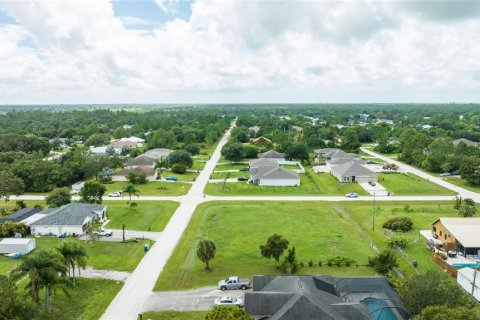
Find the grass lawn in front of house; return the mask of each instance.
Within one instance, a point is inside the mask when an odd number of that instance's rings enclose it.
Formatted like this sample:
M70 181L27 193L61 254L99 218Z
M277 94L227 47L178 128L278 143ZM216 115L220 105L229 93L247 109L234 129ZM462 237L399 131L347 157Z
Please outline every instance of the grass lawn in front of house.
M188 172L182 174L176 173L173 172L168 170L169 171L164 171L162 175L164 178L164 179L168 177L176 177L178 182L194 182L198 176L199 174L198 172L186 171Z
M236 170L238 170L241 168L248 168L250 164L246 163L231 163L225 162L222 164L217 164L215 168L214 167L214 171Z
M143 314L143 319L158 320L204 320L206 315L208 311L160 311L156 312L147 312Z
M455 195L456 193L450 190L412 174L394 173L380 173L378 176L378 182L387 189L386 190L394 193L394 195L419 195L417 196L425 195L440 196Z
M102 203L108 207L107 216L110 221L107 225L107 228L116 229L121 229L124 223L127 230L151 231L162 231L167 224L170 218L179 205L179 202L169 201L138 201L136 207L130 208L126 201L105 201Z
M135 187L139 192L139 196L177 196L186 194L192 185L188 183L176 182L168 182L152 181L145 184L136 184ZM122 191L129 183L128 181L111 182L103 185L107 188L105 195L106 197L109 193ZM124 195L124 199L128 199L128 195ZM132 195L132 201L134 201L136 197Z
M243 172L238 171L234 172L214 172L212 175L211 179L225 179L228 173L230 179L234 178L243 177L249 178L249 172L247 171Z

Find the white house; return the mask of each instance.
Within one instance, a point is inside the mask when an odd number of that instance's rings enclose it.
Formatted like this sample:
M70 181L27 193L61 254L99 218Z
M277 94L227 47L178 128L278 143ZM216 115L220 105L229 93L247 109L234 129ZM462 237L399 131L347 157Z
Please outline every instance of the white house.
M470 295L478 301L480 301L480 272L476 271L472 268L462 268L458 270L457 277L457 284L463 289ZM473 296L472 293L472 288L473 290ZM476 272L478 273L475 275Z
M142 147L145 141L144 139L134 136L130 136L132 137L125 137L120 139L120 141L125 142L131 142L136 143L137 148L138 147Z
M280 161L285 160L285 155L284 153L280 153L272 150L262 153L259 153L258 156L259 159L267 159L276 160Z
M36 248L36 244L35 239L29 238L4 238L0 243L0 254L10 254L15 253L26 254L32 251Z
M337 165L336 165L331 168L331 174L337 178L339 182L377 182L378 178L376 173L365 167L360 163L356 161L352 161Z
M33 234L47 235L50 234L58 236L63 234L68 235L79 235L83 234L88 223L92 221L104 221L106 218L106 207L101 205L77 203L72 203L61 207L48 209L43 211L44 216L38 220L30 224L31 232Z
M298 173L292 170L280 167L278 159L273 159L261 158L263 159L250 160L250 175L252 182L260 186L300 186L300 177Z

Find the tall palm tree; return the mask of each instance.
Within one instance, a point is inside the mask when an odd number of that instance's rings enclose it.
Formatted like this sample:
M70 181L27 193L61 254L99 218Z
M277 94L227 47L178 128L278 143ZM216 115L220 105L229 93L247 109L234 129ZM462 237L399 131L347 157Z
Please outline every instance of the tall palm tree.
M131 199L132 195L139 197L139 190L136 189L134 185L130 183L122 190L123 193L127 193L129 196L129 200L131 203Z
M16 267L12 270L12 276L17 279L26 275L29 277L29 282L25 288L29 293L34 301L38 304L40 303L39 294L40 289L44 287L45 293L45 308L49 313L51 310L51 296L56 294L56 287L58 286L68 294L66 291L66 285L71 284L67 276L67 268L65 264L64 259L52 250L39 250L34 253L29 255L23 260L21 264Z
M56 248L59 252L64 258L68 268L68 274L70 277L70 267L72 270L72 276L73 286L77 285L76 284L75 277L75 269L77 265L79 269L79 276L80 274L80 268L85 268L88 255L85 248L81 245L75 242L67 241L68 242L63 242L59 248Z

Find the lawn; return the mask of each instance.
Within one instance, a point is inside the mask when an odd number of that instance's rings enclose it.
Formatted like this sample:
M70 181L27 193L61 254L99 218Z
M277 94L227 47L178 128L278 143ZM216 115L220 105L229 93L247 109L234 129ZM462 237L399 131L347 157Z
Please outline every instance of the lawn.
M480 186L477 186L471 185L466 181L465 180L458 177L445 177L444 180L448 182L463 188L474 192L480 193Z
M172 201L141 201L137 202L137 206L133 208L129 208L126 201L105 201L104 204L108 207L107 216L110 221L107 226L108 228L117 229L121 229L123 224L125 224L126 229L132 230L149 231L162 231L179 204L179 203Z
M180 174L169 171L165 171L163 172L163 176L164 178L171 177L176 177L178 182L193 182L198 177L199 173L195 171L196 172L193 172L189 171L183 174Z
M273 195L286 196L290 195L333 196L342 196L347 193L354 192L360 195L368 195L365 190L356 183L341 184L331 175L327 173L315 174L310 168L306 168L306 174L300 174L302 184L298 187L258 186L257 185L237 182L227 184L226 190L223 190L223 183L208 183L205 189L206 194L218 196L232 196L263 195Z
M455 195L456 193L450 190L431 182L412 174L390 173L380 173L378 177L378 182L383 186L389 191L394 193L394 195L432 195L436 196L449 195Z
M188 183L176 182L164 182L156 181L154 182L148 182L145 184L138 184L134 186L139 192L139 196L177 196L186 194L192 185ZM120 182L115 182L103 185L107 188L105 195L114 192L122 191L129 183L128 181L122 181ZM127 199L128 199L128 195L125 195ZM136 197L132 197L133 201Z
M236 170L238 170L241 168L248 168L250 164L246 163L225 163L223 164L218 164L214 169L214 171Z
M123 285L122 282L100 279L87 279L81 278L76 280L77 286L68 290L69 296L66 296L62 290L57 290L57 295L52 298L52 310L51 314L46 314L42 315L42 319L52 320L57 319L61 319L72 320L76 319L89 320L99 319ZM44 295L43 289L41 295L42 299Z
M259 245L263 244L273 233L278 233L289 239L291 246L295 246L298 260L306 264L310 260L314 261L315 267L306 266L299 271L304 274L332 274L371 275L375 273L369 268L364 266L338 267L326 267L326 259L336 256L352 257L361 265L366 264L369 255L373 255L368 236L355 223L351 224L351 217L336 209L336 206L324 205L317 202L302 202L301 211L297 202L210 202L199 205L186 231L156 284L155 290L177 290L216 284L219 280L231 275L251 278L253 274L270 274L278 273L273 260L264 258L260 254ZM203 271L204 265L196 257L196 243L207 236L216 242L217 254L211 264L213 271L207 273ZM322 267L317 266L319 259L323 261Z
M143 314L143 319L158 320L204 320L207 313L207 311L163 311L159 312L148 312Z
M86 247L88 256L87 264L97 269L122 271L126 271L130 272L134 270L144 255L143 246L145 244L150 244L150 241L140 241L139 243L131 242L126 243L108 242L103 242L97 241L93 246L77 239L68 238L68 240L81 242ZM58 247L62 241L68 241L65 239L61 239L54 237L39 237L34 239L36 240L36 246L38 250L54 248ZM8 272L12 267L20 263L22 260L14 260L2 256L0 259L0 272L4 274Z
M227 175L228 174L229 174L229 178L233 178L244 177L248 178L250 175L248 171L246 172L242 172L239 171L235 172L214 172L211 177L211 179L225 179Z
M409 239L410 245L405 251L409 258L402 258L398 253L399 269L402 275L410 275L428 270L441 270L430 261L430 252L425 248L426 241L419 234L418 230L431 228L431 224L437 217L458 215L450 202L433 203L429 202L415 202L405 211L405 202L377 202L375 221L375 231L372 230L372 203L366 202L302 202L300 207L299 202L234 202L219 201L206 203L199 206L181 240L156 283L155 290L179 290L216 284L218 280L230 275L236 275L250 278L255 274L273 274L278 273L273 260L264 258L260 254L259 245L264 243L268 237L274 233L280 234L289 239L291 246L295 246L298 262L304 262L305 266L299 270L301 274L360 275L373 275L374 271L364 265L374 252L371 248L372 243L382 250L387 248L387 240L393 236ZM216 257L211 261L212 272L203 272L203 265L196 256L196 243L206 237L215 241L217 249ZM411 217L414 222L414 231L395 235L382 229L382 223L392 217L405 215ZM326 266L326 259L335 256L351 257L360 265L348 267ZM417 272L412 266L413 259L418 261ZM314 267L307 266L310 259L315 263ZM323 261L322 268L317 265L319 260Z

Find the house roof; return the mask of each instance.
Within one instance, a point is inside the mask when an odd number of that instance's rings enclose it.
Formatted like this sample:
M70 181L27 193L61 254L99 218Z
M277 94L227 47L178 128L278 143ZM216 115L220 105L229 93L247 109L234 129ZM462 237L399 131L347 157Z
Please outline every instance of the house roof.
M126 176L130 173L144 173L148 176L152 176L155 175L156 169L152 167L143 166L139 166L131 169L128 169L126 168L120 171L115 173L114 176Z
M299 174L292 170L277 166L273 167L269 166L265 166L252 169L250 173L254 179L300 179Z
M360 164L363 163L363 160L354 158L355 159L345 158L336 158L334 159L326 160L326 164L327 163L330 165L338 165L350 162L356 162Z
M314 152L316 154L324 155L324 154L339 150L341 149L335 148L321 148L319 149L315 149Z
M273 166L278 167L278 160L263 158L258 159L250 160L249 164L250 168L252 168L264 166Z
M106 208L101 205L92 204L76 203L73 203L51 210L51 213L47 214L46 216L31 224L32 226L39 225L83 225L86 219L95 215L102 211Z
M453 236L457 240L465 247L470 248L480 248L480 218L462 218L440 218L436 220L433 224L434 224L440 220L442 224Z
M286 154L277 152L272 150L271 150L263 153L259 153L258 156L258 158L274 159L284 159Z
M120 139L120 141L130 141L136 143L141 143L145 142L145 140L141 138L134 136L130 136L132 137L125 138L125 137Z
M247 292L245 296L245 311L257 318L276 320L331 319L339 320L356 319L378 319L378 313L388 313L395 316L387 319L402 319L406 312L400 302L398 296L389 284L385 277L342 277L320 276L253 276L253 292ZM376 303L374 308L370 312L367 305L372 299Z
M134 148L137 147L137 143L132 141L126 141L119 140L112 142L110 145L115 148L122 148L126 146L126 147L130 147Z
M33 208L24 208L22 209L17 211L1 219L0 218L0 223L3 223L8 221L13 222L20 222L28 218L41 211L43 211L41 209Z
M152 166L155 164L156 160L156 159L152 157L145 154L143 154L131 160L129 160L126 164L126 166Z
M267 144L272 144L272 141L269 139L262 136L261 137L255 138L251 138L250 141L252 144L256 144L261 141L262 141Z
M339 164L335 166L331 169L332 173L339 176L377 176L377 174L369 169L360 164L358 161L351 161L341 164Z
M259 126L255 125L256 126L249 127L248 129L256 133L261 129Z
M155 159L156 160L167 157L172 151L172 150L164 148L156 148L147 151L143 154L145 155Z
M479 145L480 143L472 141L467 139L466 139L463 138L452 141L452 143L456 146L457 146L462 142L469 146L475 146L475 147Z

